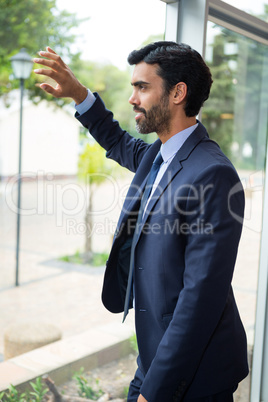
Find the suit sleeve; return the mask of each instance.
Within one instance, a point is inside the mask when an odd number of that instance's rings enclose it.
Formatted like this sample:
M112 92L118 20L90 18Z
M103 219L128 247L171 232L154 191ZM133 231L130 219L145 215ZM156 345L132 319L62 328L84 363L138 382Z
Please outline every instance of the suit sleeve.
M241 183L233 167L226 165L216 165L205 169L189 187L189 193L187 199L187 207L183 219L189 230L202 222L210 225L211 231L207 233L190 230L186 237L184 282L184 286L179 295L172 319L160 343L153 361L147 373L140 393L149 401L160 402L172 400L175 394L177 401L181 401L185 392L189 388L206 350L213 337L224 311L230 289L237 252L238 245L241 234L244 206L244 195Z
M80 116L77 112L75 116L90 133L101 146L107 151L106 156L114 160L124 167L135 173L144 155L151 146L140 139L134 138L125 131L121 129L118 122L114 120L112 112L106 109L104 104L98 94L93 94L96 96L96 100L92 107L85 113Z

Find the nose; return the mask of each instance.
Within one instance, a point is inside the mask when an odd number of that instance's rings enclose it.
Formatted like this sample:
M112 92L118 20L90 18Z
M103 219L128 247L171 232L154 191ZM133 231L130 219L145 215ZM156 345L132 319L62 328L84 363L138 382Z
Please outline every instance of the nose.
M133 92L129 99L130 100L128 100L131 105L135 105L139 104L139 101L136 95L136 91L134 89Z

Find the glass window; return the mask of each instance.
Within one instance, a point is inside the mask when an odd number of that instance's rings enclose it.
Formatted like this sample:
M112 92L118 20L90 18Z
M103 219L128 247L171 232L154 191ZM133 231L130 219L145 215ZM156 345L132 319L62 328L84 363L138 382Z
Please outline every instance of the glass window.
M267 0L254 0L256 1L248 0L225 0L225 2L237 8L263 20L267 22L268 22L268 4Z
M268 47L213 23L208 21L207 34L206 60L211 69L214 81L209 99L205 104L202 113L202 121L206 127L211 138L217 141L226 155L230 158L238 171L244 185L246 197L246 205L244 226L233 283L234 290L242 320L246 329L250 353L251 354L254 341L255 314L262 218L262 208L267 130L268 90ZM249 399L249 378L244 381L242 388L247 388L242 391L248 393L247 402Z

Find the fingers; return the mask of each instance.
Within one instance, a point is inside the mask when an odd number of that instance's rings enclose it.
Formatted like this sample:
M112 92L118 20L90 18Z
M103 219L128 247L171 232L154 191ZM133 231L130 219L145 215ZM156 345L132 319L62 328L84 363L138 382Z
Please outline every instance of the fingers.
M47 58L45 59L39 59L35 58L34 61L40 64L42 64L50 66L50 64L40 63L41 60L45 61L49 61L47 60L46 59L49 59L50 61L54 61L57 64L63 67L65 66L65 64L61 58L54 50L49 47L46 47L46 51L40 51L39 54L41 56Z
M59 66L53 61L45 59L38 58L34 58L33 61L34 63L49 67L50 68L51 68L55 71L59 69ZM34 70L34 72L38 72L38 70ZM45 69L41 69L44 70L45 72Z
M55 81L59 81L57 79L57 72L52 69L45 69L39 68L41 69L35 69L34 72L35 74L42 75L49 77L55 80Z
M35 58L34 57L33 62L40 65L48 67L49 69L36 69L33 71L37 74L44 75L54 78L55 77L55 73L60 72L64 68L66 68L66 66L62 60L51 48L47 47L47 51L41 51L39 52L40 56L43 56L47 58Z
M48 52L52 52L50 53L56 54L56 53L53 49L48 46L46 48Z
M43 83L39 85L41 89L50 94L54 96L54 97L58 97L58 94L55 88L54 88L50 85L46 83Z
M52 95L58 98L63 97L69 97L73 99L76 103L80 103L86 98L87 94L87 88L85 87L79 82L70 69L62 60L58 54L50 47L46 47L46 51L40 51L39 54L43 58L34 58L34 62L46 68L39 68L34 70L35 74L42 75L52 78L57 84L55 88L50 85L46 83L40 84L40 88Z

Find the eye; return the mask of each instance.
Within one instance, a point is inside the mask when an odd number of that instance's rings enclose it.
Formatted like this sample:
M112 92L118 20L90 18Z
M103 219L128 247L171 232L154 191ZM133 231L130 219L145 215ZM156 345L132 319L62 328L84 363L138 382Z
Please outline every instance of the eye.
M139 87L140 90L145 90L146 89L146 85L140 84Z

